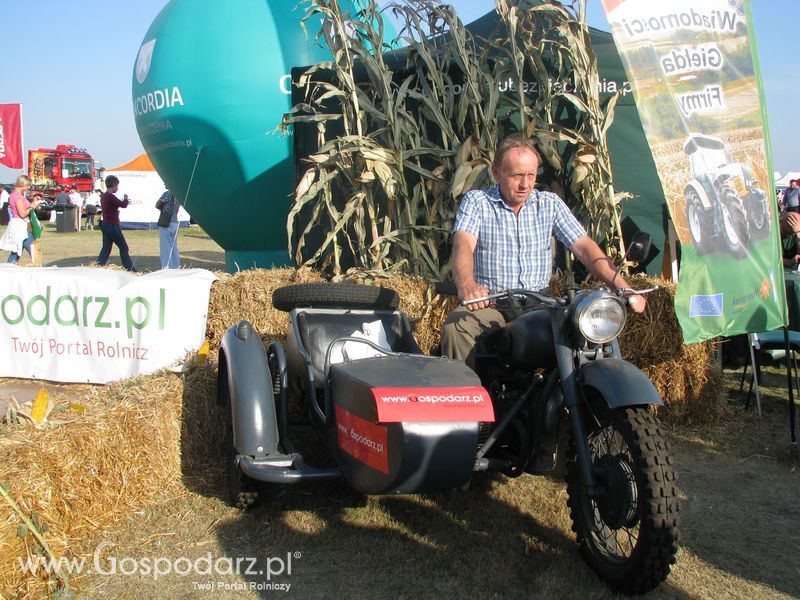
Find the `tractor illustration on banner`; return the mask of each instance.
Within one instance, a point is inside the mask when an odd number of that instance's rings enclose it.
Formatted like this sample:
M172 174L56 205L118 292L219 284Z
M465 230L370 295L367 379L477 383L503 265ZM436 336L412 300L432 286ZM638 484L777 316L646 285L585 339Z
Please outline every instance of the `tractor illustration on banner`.
M723 140L700 133L691 133L683 145L683 152L689 156L692 179L684 189L685 207L688 226L697 254L702 256L715 251L726 251L735 258L746 258L749 245L767 238L770 230L770 215L766 193L758 186L749 167L740 163L733 163Z

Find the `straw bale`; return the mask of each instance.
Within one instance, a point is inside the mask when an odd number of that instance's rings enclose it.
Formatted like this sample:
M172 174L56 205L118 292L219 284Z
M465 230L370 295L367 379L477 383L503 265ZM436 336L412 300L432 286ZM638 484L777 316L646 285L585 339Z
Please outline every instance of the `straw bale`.
M289 320L286 313L273 308L271 302L272 294L277 288L287 285L323 281L322 274L308 269L277 269L267 270L259 269L239 273L233 276L224 276L212 286L206 334L213 352L217 349L225 331L243 319L250 321L264 340L284 340L288 331ZM422 350L427 352L438 343L440 327L447 313L456 304L454 299L436 295L432 284L425 279L405 276L376 277L356 273L349 276L348 280L368 285L376 285L396 290L401 298L400 309L406 313L413 324L415 337Z
M701 423L711 421L719 415L725 406L721 387L722 371L715 358L715 344L711 341L685 345L674 308L676 284L668 280L643 276L637 276L629 279L633 288L641 288L658 285L659 289L647 295L648 305L646 312L642 315L630 314L627 325L620 338L620 346L624 357L641 368L654 384L667 405L662 415L671 422Z
M285 269L259 269L244 271L232 276L224 276L212 285L209 304L206 335L213 355L215 354L223 335L227 329L242 320L248 320L265 340L284 339L288 330L288 315L272 307L272 294L275 289L286 285L318 281L323 279L320 273L306 269Z
M28 516L35 512L47 531L45 538L56 556L80 554L81 540L156 500L182 493L180 451L182 386L180 379L169 373L161 373L88 389L81 401L83 414L71 412L63 405L57 407L50 420L60 423L41 430L20 426L0 436L0 481L9 485L11 495ZM41 593L42 582L34 579L26 581L16 560L28 556L28 544L16 535L20 522L5 501L0 501L0 587L9 593L31 588Z

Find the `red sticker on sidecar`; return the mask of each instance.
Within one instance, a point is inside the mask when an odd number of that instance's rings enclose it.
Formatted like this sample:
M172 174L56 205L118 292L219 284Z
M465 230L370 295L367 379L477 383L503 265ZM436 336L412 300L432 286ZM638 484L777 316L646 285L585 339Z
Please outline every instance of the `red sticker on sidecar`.
M385 474L389 472L387 444L387 428L375 424L344 409L337 405L335 409L336 426L338 445L342 450L356 459Z
M481 386L451 388L375 388L371 390L376 401L378 421L383 423L392 422L494 422L495 418L492 401L487 391Z

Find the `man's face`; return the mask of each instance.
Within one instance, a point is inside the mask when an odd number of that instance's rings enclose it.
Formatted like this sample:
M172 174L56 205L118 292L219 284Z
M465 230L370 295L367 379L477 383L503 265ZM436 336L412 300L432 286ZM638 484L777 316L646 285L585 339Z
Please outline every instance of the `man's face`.
M797 181L792 181L790 184L791 189L796 189L798 188L798 184Z
M538 167L538 160L536 154L527 148L513 148L505 154L499 167L493 165L492 173L499 186L502 198L511 207L517 209L522 206L533 190L535 185Z

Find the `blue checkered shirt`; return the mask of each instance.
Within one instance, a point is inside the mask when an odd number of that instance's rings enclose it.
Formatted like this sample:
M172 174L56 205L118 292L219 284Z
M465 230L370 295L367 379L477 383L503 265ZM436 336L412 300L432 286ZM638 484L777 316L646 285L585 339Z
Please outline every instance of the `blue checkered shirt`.
M478 239L474 255L474 276L477 282L489 289L491 293L516 288L539 290L548 286L552 275L552 263L551 240L553 235L568 247L587 233L560 198L553 193L534 190L517 214L501 198L499 188L496 186L487 190L472 190L462 198L452 231L463 231L473 235Z

